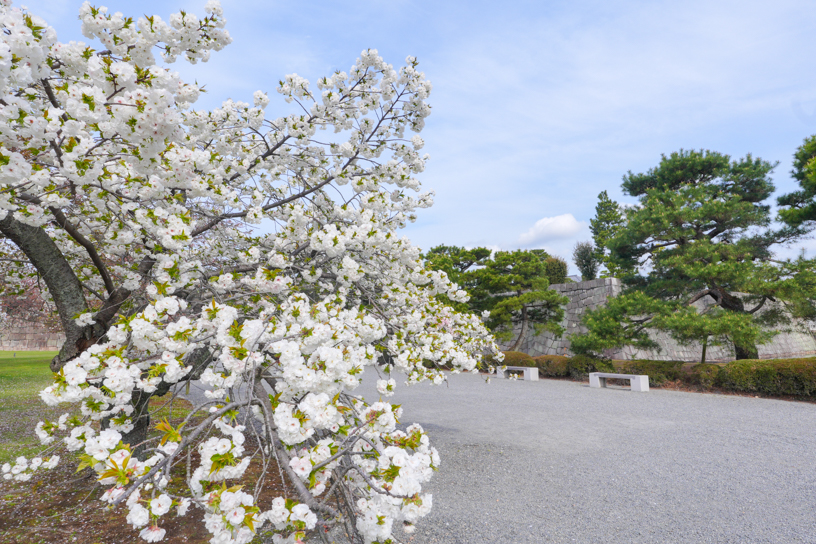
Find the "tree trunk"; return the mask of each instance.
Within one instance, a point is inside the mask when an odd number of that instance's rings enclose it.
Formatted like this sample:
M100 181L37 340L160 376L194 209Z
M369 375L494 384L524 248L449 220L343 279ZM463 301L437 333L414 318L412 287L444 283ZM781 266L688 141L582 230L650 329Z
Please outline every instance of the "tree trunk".
M131 401L134 410L130 417L133 423L134 427L130 432L124 434L122 438L122 443L130 445L134 456L138 459L143 460L143 455L145 447L143 443L147 438L147 432L150 424L150 420L148 403L152 395L140 392L137 398Z
M135 392L130 402L134 409L130 417L134 427L130 432L124 433L121 440L123 444L129 444L134 456L140 460L144 460L145 441L147 438L147 432L150 426L149 401L153 396L161 397L168 393L175 385L163 381L152 394L141 391ZM102 426L104 428L108 426L108 421L104 420ZM192 379L196 379L201 375L199 371L199 375ZM179 384L183 383L183 379Z
M756 345L744 346L739 346L735 344L735 356L737 360L752 359L758 359L758 350Z
M708 337L707 337L703 340L702 349L701 364L704 364L706 360L707 343Z
M520 346L526 334L528 326L528 319L527 310L526 306L522 306L521 312L522 318L522 325L520 333L513 345L509 349L509 351L516 351Z
M122 303L130 297L131 292L121 287L113 289L99 311L95 315L96 324L81 326L74 321L75 316L89 311L82 286L70 264L45 230L25 224L15 219L12 212L0 221L0 232L21 250L45 281L48 291L55 303L66 339L58 354L51 362L51 369L56 372L66 363L103 337L117 314ZM146 440L150 420L148 406L149 398L153 395L142 392L132 400L134 411L131 418L135 427L123 436L123 442L134 447L134 454L140 457L145 446L136 446ZM155 263L153 256L146 256L139 265L138 272L145 277ZM207 354L198 349L192 358L199 376ZM163 395L169 390L169 384L163 383L154 394Z
M746 313L743 302L740 298L733 295L719 288L720 298L720 306L726 310L739 313ZM758 359L758 350L756 344L744 345L738 345L734 343L736 360L749 359Z
M0 220L0 233L17 245L43 278L54 301L66 339L59 352L53 359L50 366L52 371L56 372L72 359L103 337L119 310L121 304L130 297L131 292L123 287L114 288L109 294L102 307L95 315L95 324L80 326L74 320L76 315L89 312L82 285L68 261L44 229L31 226L14 219L13 213L8 213L4 219ZM144 257L138 268L138 273L144 277L149 273L156 261L152 254Z
M82 286L72 268L60 250L44 229L27 225L15 219L10 211L0 223L0 232L18 246L43 278L55 303L66 339L59 353L51 363L51 371L58 371L67 361L76 356L85 348L80 346L87 341L88 327L77 325L74 321L75 316L88 311Z

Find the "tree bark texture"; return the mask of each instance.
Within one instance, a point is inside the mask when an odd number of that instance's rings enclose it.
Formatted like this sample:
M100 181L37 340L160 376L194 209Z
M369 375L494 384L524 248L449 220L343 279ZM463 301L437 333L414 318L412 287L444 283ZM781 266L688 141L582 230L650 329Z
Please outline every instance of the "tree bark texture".
M703 340L702 349L701 364L704 364L706 360L707 343L708 337L707 337Z
M523 340L526 335L528 326L528 321L527 308L524 304L521 309L522 323L521 330L519 335L514 343L510 348L509 351L516 351L520 346Z
M50 366L52 371L56 372L70 360L101 339L105 334L118 313L121 306L131 295L131 291L120 286L115 288L103 265L100 271L106 278L106 287L109 293L100 310L94 314L95 324L80 326L74 320L75 316L89 311L81 283L74 272L70 264L44 229L27 225L13 218L13 214L9 213L0 223L0 233L17 245L43 278L55 303L66 339L58 354L53 359ZM138 273L144 277L148 275L156 261L153 256L147 255L139 264ZM101 260L95 251L88 251L95 263Z
M77 325L74 320L74 316L87 312L88 308L81 284L69 263L51 238L44 229L27 225L13 218L13 213L9 214L0 223L0 232L21 249L43 278L55 303L66 340L57 356L52 360L51 367L52 371L57 371L69 360L75 357L87 346L80 347L88 342L89 327Z
M743 301L739 298L723 290L719 290L720 296L720 306L726 310L739 313L747 313L745 309ZM749 359L758 359L758 349L756 344L744 345L738 345L734 343L736 360Z

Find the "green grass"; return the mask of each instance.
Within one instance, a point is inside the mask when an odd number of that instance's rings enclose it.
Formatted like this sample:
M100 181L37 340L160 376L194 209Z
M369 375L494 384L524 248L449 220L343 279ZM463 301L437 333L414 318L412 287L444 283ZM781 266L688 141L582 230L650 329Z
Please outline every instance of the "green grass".
M46 418L51 419L58 417L62 412L61 407L49 408L40 401L37 393L52 382L52 374L48 365L56 352L19 352L0 352L0 464L11 460L20 455L31 456L40 451L41 447L33 430L38 421Z
M0 352L0 464L11 461L21 455L31 457L43 449L33 430L39 421L47 419L53 422L67 411L76 409L75 405L62 404L55 407L48 407L39 399L39 392L52 383L52 373L49 366L50 361L57 352L15 352ZM172 395L162 397L154 397L150 401L153 422L167 418L177 424L189 414L191 406L187 401L177 398L172 403L168 403Z
M35 380L51 380L51 374L49 364L52 359L57 353L56 351L50 352L10 352L0 351L0 380L10 379Z
M59 352L55 351L4 351L0 350L0 361L7 359L33 359L52 358Z

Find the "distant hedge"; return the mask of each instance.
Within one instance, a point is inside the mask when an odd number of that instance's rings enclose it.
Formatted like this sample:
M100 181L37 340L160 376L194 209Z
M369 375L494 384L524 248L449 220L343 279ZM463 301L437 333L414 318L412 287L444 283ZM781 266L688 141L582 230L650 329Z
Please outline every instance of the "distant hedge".
M725 365L719 369L716 379L715 384L727 390L751 392L757 392L770 395L816 396L816 358L799 359L749 360L734 361Z
M509 366L518 366L529 367L536 366L532 357L526 353L514 351L504 351L504 360L500 363L493 361L489 364L495 365L499 364Z
M602 359L598 359L585 355L577 355L572 357L568 358L567 365L567 371L569 376L575 379L582 379L586 377L592 372L615 372L615 369L610 360Z
M505 358L502 364L509 366L537 367L541 377L584 379L591 372L616 372L628 374L644 374L649 376L650 387L659 387L669 382L681 383L687 386L702 390L720 389L729 391L816 398L816 357L795 359L751 360L741 360L723 364L693 364L676 361L637 360L613 362L581 355L570 357L555 355L544 355L533 357L521 352L504 352Z
M569 358L565 356L551 355L543 355L534 357L535 365L538 367L540 375L546 377L565 377L569 374L567 366Z
M659 387L668 381L679 381L684 384L706 390L716 388L737 392L759 393L767 395L784 395L808 397L816 397L816 358L796 359L746 360L733 361L725 364L700 364L690 365L674 361L633 361L619 362L618 367L622 372L634 374L645 374L649 376L651 386Z
M691 366L684 374L684 382L694 386L698 386L704 389L709 389L713 387L717 381L718 376L722 365L703 363Z
M633 360L631 361L618 361L616 365L618 370L622 373L627 374L649 375L650 386L658 387L669 381L675 381L681 379L683 363L678 361Z
M604 371L613 373L614 369L610 361L597 359L582 355L571 357L552 355L539 356L534 358L522 352L509 351L504 353L505 358L501 364L508 366L537 367L539 371L539 375L545 377L570 377L578 379L586 377L589 372Z

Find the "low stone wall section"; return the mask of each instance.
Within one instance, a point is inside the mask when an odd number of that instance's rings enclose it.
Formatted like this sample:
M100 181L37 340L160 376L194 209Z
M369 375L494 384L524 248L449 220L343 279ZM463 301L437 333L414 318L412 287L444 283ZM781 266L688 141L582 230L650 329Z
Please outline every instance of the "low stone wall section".
M562 324L565 330L563 337L555 338L549 331L536 336L532 326L523 340L519 350L533 356L544 355L574 355L570 350L570 335L587 332L581 322L582 316L589 309L595 309L605 304L607 299L618 295L623 288L617 278L603 278L589 281L564 284L555 284L550 287L569 298ZM630 347L607 351L605 355L613 359L622 360L642 359L663 360L700 361L702 349L699 343L679 344L666 333L651 331L651 336L661 348L658 352L641 350ZM816 340L812 331L803 323L794 323L792 330L780 332L767 344L758 346L759 357L763 359L804 357L816 355ZM55 351L60 349L66 337L61 333L38 329L31 324L19 323L0 334L0 351ZM734 360L733 346L708 346L706 361L719 362ZM521 325L517 325L513 333L518 334ZM506 349L512 341L502 345ZM706 304L705 298L699 304Z
M65 339L64 334L57 332L52 332L45 329L38 329L34 324L20 324L8 328L0 334L0 351L56 351L60 349Z
M583 314L589 309L595 309L605 304L607 299L619 295L622 289L621 281L613 277L587 281L552 285L552 289L569 298L562 324L566 332L558 339L548 332L537 335L531 326L522 342L519 350L532 356L545 355L574 355L570 350L570 335L588 332L581 322ZM604 355L617 360L648 359L655 360L677 360L691 362L700 361L703 347L698 343L679 344L666 333L650 331L650 336L660 345L660 350L642 350L630 347L607 351ZM804 357L816 355L816 339L805 323L795 322L790 330L778 333L769 344L758 345L759 357L763 359ZM734 346L708 346L706 360L712 362L724 362L734 360ZM701 307L709 302L704 299L698 302ZM503 345L504 349L513 344L511 340ZM519 334L520 324L514 330L514 334Z

